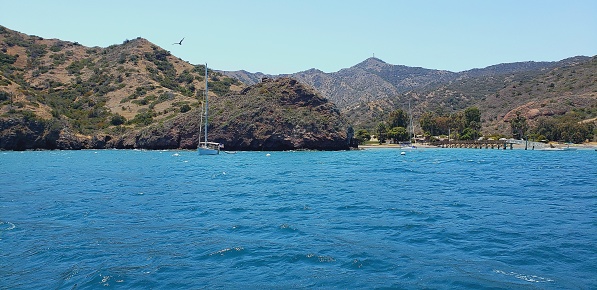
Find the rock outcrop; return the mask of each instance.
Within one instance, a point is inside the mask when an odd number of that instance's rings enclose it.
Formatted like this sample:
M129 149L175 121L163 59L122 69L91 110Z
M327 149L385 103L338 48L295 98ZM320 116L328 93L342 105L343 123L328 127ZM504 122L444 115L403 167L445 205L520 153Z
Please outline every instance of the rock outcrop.
M314 90L293 79L283 78L268 80L247 88L238 94L231 94L213 99L210 103L210 117L209 140L224 144L226 150L274 150L272 151L305 149L316 150L342 150L349 149L347 134L348 126L336 106L317 94ZM8 150L55 149L67 150L116 148L121 149L193 149L197 147L200 131L200 116L199 109L194 109L175 118L146 127L136 129L125 129L122 134L99 132L92 135L85 135L74 133L67 123L55 120L45 121L33 119L0 119L0 149Z
M262 82L243 90L240 94L229 95L220 99L218 104L222 110L220 114L214 116L214 131L215 141L224 143L227 149L234 150L289 150L302 149L335 150L348 149L347 132L348 125L334 104L317 94L315 90L289 78L267 79ZM236 107L235 111L227 112L226 108L232 104Z

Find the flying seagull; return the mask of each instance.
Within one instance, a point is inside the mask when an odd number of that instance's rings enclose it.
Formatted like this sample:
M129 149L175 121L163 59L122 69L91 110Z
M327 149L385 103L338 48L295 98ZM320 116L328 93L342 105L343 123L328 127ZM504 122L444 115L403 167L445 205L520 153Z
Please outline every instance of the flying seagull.
M180 41L180 42L174 43L171 45L179 44L177 45L182 45L182 41L184 40L184 36Z

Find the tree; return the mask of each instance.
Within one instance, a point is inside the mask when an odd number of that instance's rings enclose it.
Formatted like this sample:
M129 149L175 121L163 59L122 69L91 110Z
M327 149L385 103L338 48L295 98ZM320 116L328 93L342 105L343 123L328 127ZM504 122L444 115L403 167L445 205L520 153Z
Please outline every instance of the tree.
M464 110L465 123L465 127L469 127L472 128L471 124L472 122L476 122L478 124L482 123L481 122L481 114L478 108L476 107L469 107Z
M466 128L464 128L460 136L460 139L463 140L475 140L476 138L477 132L474 130L468 127Z
M529 130L532 135L541 137L547 140L556 141L556 140L560 141L577 143L581 143L588 139L592 139L594 136L595 124L590 122L580 122L581 117L571 114L567 114L559 117L541 117L537 119L537 124L534 128Z
M356 136L357 141L358 139L359 144L362 144L371 139L371 135L369 134L367 130L361 129L357 131Z
M420 126L421 124L421 129L426 133L432 135L436 134L438 130L437 118L438 118L434 113L430 112L427 112L423 113L419 120Z
M387 136L387 127L385 123L384 122L380 122L377 127L377 132L376 132L378 136L378 140L380 144L385 143Z
M536 135L546 136L545 137L545 139L550 140L559 140L560 138L559 132L557 130L557 122L552 118L541 117L537 119L537 124L535 127L534 131Z
M461 111L450 115L449 119L449 127L452 131L452 133L456 133L456 136L460 135L466 127L465 124L464 113ZM456 130L456 132L453 131Z
M594 129L592 123L580 123L573 120L569 120L558 124L558 130L560 134L561 139L565 142L577 143L581 143L588 139L592 139L592 132Z
M526 120L526 118L522 115L520 111L516 111L516 117L514 118L510 121L511 131L514 138L519 139L523 139L526 135L527 129L528 131L528 126Z
M440 134L447 135L450 133L450 117L448 116L439 116L441 117L437 117L435 121L436 123L437 128L435 134L440 135Z
M472 140L476 139L480 136L481 120L481 113L477 107L469 107L465 109L464 113L459 114L457 122L459 126L458 131L460 134L460 139L467 140Z
M115 126L117 126L125 123L126 122L126 118L119 114L116 114L112 116L110 123Z
M389 117L388 124L390 128L399 127L404 127L404 128L408 127L409 122L409 118L407 114L403 110L399 109L396 110L390 113Z
M394 139L396 141L404 141L409 140L410 136L409 132L407 131L405 127L393 127L388 133L388 138Z

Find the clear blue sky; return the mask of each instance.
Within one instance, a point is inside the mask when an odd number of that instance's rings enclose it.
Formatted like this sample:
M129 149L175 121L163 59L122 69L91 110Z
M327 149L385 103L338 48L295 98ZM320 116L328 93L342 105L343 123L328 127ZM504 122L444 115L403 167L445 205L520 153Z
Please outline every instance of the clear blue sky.
M141 36L169 51L174 55L193 64L208 63L210 67L220 70L245 70L273 74L290 73L317 68L329 73L352 66L373 55L391 64L459 71L501 63L523 61L554 61L578 55L597 56L597 0L501 0L497 1L481 0L359 0L257 0L253 1L229 0L192 1L120 0L89 1L85 0L0 0L0 25L26 34L77 42L83 45L104 47ZM186 37L182 46L174 46L182 37Z

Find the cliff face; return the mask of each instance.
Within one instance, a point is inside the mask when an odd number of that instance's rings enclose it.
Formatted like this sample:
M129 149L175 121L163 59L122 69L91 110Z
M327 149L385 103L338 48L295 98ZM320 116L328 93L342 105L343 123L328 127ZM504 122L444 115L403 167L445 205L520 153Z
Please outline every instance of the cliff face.
M266 80L248 88L237 94L228 95L219 99L216 105L219 109L214 116L212 133L216 141L224 143L227 149L234 150L282 150L305 149L332 150L348 149L347 131L348 126L335 105L319 95L311 88L304 85L293 79L287 78L282 78L274 80Z
M19 118L11 118L7 119L0 119L0 148L8 150L22 150L40 148L51 148L55 146L56 137L52 138L48 138L46 132L45 125L41 122L30 121Z
M349 149L347 134L348 125L334 105L320 96L312 89L293 79L283 78L274 80L267 80L245 89L239 93L210 99L210 110L208 140L224 144L225 150L272 151L305 149L322 150L342 150ZM173 148L193 149L197 147L200 131L200 110L194 110L181 117L106 142L108 147L123 148L168 149Z

